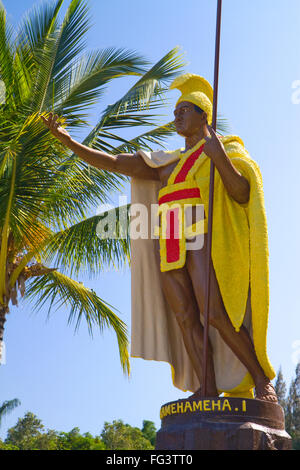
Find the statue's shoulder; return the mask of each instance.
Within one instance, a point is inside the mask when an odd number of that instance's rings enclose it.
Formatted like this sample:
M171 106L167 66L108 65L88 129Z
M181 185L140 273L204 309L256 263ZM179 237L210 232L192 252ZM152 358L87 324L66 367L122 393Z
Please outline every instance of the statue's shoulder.
M225 148L226 153L230 159L234 160L234 165L242 172L246 170L251 168L258 177L261 178L261 174L259 164L251 157L249 153L245 147L243 140L238 136L232 135L222 136L220 138Z
M169 150L171 151L166 150L148 151L140 150L136 153L139 155L143 158L146 164L151 167L156 168L163 166L165 166L178 160L180 155L180 149L176 149L178 150Z
M228 135L226 136L221 136L220 139L222 142L225 148L227 155L232 158L234 157L249 158L251 157L245 147L245 145L243 141L239 136L233 135Z

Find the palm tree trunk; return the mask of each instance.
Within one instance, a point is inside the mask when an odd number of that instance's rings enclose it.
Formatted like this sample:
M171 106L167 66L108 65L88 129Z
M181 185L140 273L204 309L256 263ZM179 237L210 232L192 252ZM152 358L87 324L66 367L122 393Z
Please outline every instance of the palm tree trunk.
M3 350L3 344L4 328L4 324L6 320L6 318L5 317L9 310L8 306L2 305L0 305L0 363L1 365Z

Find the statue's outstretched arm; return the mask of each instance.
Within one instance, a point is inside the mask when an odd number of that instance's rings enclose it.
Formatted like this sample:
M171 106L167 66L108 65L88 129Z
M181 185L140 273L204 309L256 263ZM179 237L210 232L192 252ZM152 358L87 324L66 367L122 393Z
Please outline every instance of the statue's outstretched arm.
M41 118L45 125L50 131L59 141L70 149L82 159L94 167L105 170L120 173L132 177L146 179L159 180L159 175L157 170L148 166L140 155L136 154L125 154L113 155L90 148L74 140L70 135L67 130L60 125L58 116L50 113L48 119L41 115Z

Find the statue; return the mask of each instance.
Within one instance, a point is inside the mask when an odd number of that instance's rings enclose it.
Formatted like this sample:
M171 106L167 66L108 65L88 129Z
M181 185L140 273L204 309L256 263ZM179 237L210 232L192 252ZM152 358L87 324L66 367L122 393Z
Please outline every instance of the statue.
M271 380L276 376L266 353L266 340L269 299L267 230L261 173L256 162L250 158L242 140L236 136L219 137L211 127L213 91L209 83L203 78L193 74L186 74L175 79L171 87L182 92L174 111L174 122L178 134L185 138L185 149L168 152L138 152L134 154L122 154L115 156L89 148L75 141L59 123L59 117L50 113L48 118L41 116L44 123L57 138L81 158L95 167L130 176L132 185L132 203L159 204L160 218L159 235L153 238L132 241L132 356L166 361L171 364L174 385L183 390L193 392L192 400L201 396L202 370L203 328L201 318L204 306L205 260L207 241L207 222L210 158L214 162L216 169L212 249L209 348L207 371L207 397L217 397L223 392L224 396L252 398L255 387L255 398L277 404L277 398ZM188 204L194 207L203 204L205 218L197 221L197 210L192 212L191 226L187 228L183 207ZM202 237L203 245L201 249L188 249L190 237Z

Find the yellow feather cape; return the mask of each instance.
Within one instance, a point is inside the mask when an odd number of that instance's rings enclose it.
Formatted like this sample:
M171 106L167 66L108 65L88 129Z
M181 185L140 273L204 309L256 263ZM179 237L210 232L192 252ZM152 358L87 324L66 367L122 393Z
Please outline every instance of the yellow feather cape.
M259 362L267 376L271 379L275 377L275 372L268 358L266 348L269 305L269 264L268 237L266 216L264 200L262 176L257 163L251 159L242 142L237 136L225 136L222 140L227 154L235 167L250 183L250 198L248 203L244 204L238 203L230 197L223 184L219 172L215 169L212 242L212 259L224 304L232 324L238 332L243 322L250 281L251 291L252 323L254 346ZM199 187L205 209L205 213L208 214L209 204L209 189L210 159L204 154L202 154L203 163L199 168L195 178Z

